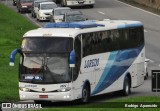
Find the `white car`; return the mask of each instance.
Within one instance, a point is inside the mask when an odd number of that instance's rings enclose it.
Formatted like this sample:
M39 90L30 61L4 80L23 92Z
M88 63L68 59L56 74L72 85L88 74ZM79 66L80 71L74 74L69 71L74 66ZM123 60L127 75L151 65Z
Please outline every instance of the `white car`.
M48 20L50 20L50 17L52 13L52 10L55 8L57 8L57 5L53 2L43 2L39 4L38 7L38 12L36 18L37 16L37 21Z
M31 12L31 16L35 18L36 18L36 14L38 13L38 5L43 2L50 2L47 0L34 0L36 1L33 0Z
M64 17L65 13L72 11L72 9L68 7L57 7L59 8L55 8L52 12L52 14L50 20L52 22L63 22Z

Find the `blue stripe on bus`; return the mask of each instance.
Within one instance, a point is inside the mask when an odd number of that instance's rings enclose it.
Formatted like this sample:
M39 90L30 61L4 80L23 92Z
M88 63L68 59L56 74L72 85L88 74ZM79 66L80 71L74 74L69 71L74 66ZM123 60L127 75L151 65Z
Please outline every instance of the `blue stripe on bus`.
M120 28L126 28L133 27L131 28L136 27L144 26L140 23L136 23L138 24L127 24L119 25L117 26L118 30Z
M144 45L138 48L126 50L114 52L111 52L110 56L107 63L103 73L99 80L99 81L96 86L92 93L92 95L94 95L104 90L110 86L112 84L125 73L135 60L138 55L139 55L142 50L144 46Z

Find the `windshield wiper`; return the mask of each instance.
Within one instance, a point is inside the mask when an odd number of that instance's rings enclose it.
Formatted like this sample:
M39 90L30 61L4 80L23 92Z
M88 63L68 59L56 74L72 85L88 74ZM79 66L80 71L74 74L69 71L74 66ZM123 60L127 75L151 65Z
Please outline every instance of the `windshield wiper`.
M46 72L48 68L47 64L48 60L47 61L46 63L46 56L44 56L42 60L42 64L40 68L40 71L38 72L42 72L43 75L42 80L44 81L45 76L45 72ZM38 75L34 75L32 79L31 78L31 83L35 82L36 79L34 78Z

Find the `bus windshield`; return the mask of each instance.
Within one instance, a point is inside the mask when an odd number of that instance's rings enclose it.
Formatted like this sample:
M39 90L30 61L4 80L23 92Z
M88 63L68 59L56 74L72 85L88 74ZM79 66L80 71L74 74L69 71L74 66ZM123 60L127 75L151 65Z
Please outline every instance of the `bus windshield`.
M69 65L68 61L69 55L72 49L72 42L73 42L71 38L63 38L26 38L25 41L26 39L25 47L21 49L24 53L24 59L21 58L20 63L20 80L21 82L38 83L46 83L50 84L63 83L70 82L71 80L71 76L69 70Z
M31 38L24 38L22 44L22 51L25 52L40 53L68 53L72 51L73 47L73 40L72 38L56 37L31 37L33 38L29 37Z

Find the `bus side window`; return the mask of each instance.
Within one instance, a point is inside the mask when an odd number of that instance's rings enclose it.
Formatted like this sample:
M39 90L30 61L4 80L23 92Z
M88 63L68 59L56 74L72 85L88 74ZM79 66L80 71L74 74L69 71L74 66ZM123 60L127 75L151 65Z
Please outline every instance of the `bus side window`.
M118 46L120 46L120 50L123 50L129 48L128 37L128 31L125 29L120 29L119 32L120 37L118 38L120 39L119 42L120 45Z
M83 57L87 56L92 54L92 45L94 42L90 36L92 35L89 33L84 33L86 34L82 34L83 48Z
M75 39L74 43L75 55L76 59L75 60L75 66L73 74L73 81L75 81L76 80L78 76L80 71L81 61L81 35L78 35Z
M136 27L134 28L130 28L129 31L129 40L131 44L130 48L133 48L138 47L144 43L144 39L143 35L144 37L143 32L143 28L141 27Z
M137 39L137 45L140 46L143 44L144 44L144 31L143 27L139 27L138 29L137 27L138 38L137 36L138 41Z

